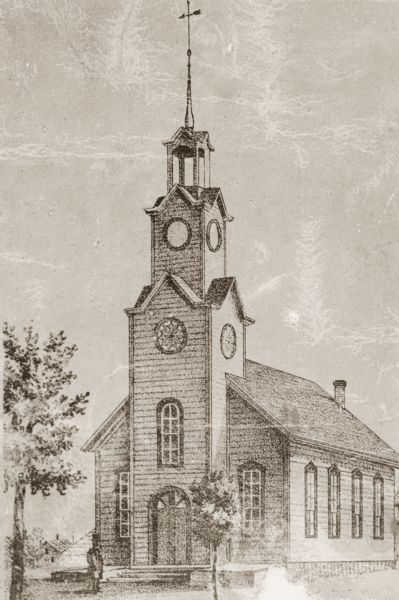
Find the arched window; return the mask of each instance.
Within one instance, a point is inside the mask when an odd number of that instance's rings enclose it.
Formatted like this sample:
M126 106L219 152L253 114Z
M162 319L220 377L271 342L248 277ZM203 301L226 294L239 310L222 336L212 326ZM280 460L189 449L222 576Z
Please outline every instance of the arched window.
M373 480L373 535L374 539L384 539L384 484L383 479L380 474L376 474Z
M363 537L363 480L361 472L358 470L354 470L352 473L352 537L357 539Z
M328 476L328 522L329 538L340 538L340 472L335 465L329 469Z
M317 468L311 461L305 468L305 536L308 538L317 538Z
M253 537L257 537L261 535L263 529L264 517L264 468L260 465L253 462L249 462L239 467L238 474L241 507L242 529L243 534Z
M175 467L183 464L183 411L180 402L174 399L167 399L159 403L157 410L157 426L158 466L166 466Z

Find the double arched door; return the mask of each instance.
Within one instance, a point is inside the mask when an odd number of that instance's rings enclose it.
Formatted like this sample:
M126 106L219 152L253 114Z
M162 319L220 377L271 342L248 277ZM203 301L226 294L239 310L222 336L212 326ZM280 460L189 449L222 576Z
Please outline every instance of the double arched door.
M150 541L152 560L153 564L168 565L179 565L190 564L191 558L191 513L189 500L186 494L181 490L177 488L169 488L156 495L152 501L150 520Z

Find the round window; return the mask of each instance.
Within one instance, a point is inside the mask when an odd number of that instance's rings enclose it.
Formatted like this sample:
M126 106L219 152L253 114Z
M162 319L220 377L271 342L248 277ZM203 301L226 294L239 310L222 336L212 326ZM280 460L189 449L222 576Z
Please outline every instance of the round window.
M165 239L168 244L171 248L179 250L184 248L190 243L191 237L191 230L189 224L181 218L173 219L166 224L165 231Z
M220 339L221 349L223 354L226 359L231 359L234 355L236 351L237 343L237 339L235 330L233 326L229 323L224 325L222 330Z
M207 228L207 235L206 233L208 247L211 251L215 252L219 250L221 246L222 242L222 233L220 225L217 220L213 219L214 220L209 221Z

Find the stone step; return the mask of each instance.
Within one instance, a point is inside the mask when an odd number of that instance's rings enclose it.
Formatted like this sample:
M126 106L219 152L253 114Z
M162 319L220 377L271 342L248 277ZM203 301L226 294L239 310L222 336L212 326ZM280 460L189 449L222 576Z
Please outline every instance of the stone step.
M190 570L156 569L147 569L127 569L122 571L110 573L110 575L104 577L104 581L111 582L122 582L143 583L166 582L181 583L188 582L190 577Z

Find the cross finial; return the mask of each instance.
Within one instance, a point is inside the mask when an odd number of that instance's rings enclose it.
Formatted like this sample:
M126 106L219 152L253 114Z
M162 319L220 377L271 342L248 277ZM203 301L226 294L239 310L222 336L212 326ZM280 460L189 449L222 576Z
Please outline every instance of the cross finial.
M190 0L187 0L187 12L180 15L179 19L187 18L188 45L187 54L188 59L187 68L187 95L186 106L185 123L185 127L194 130L194 117L192 105L191 75L191 54L190 23L190 18L193 16L202 14L200 10L195 10L192 12L190 12Z

